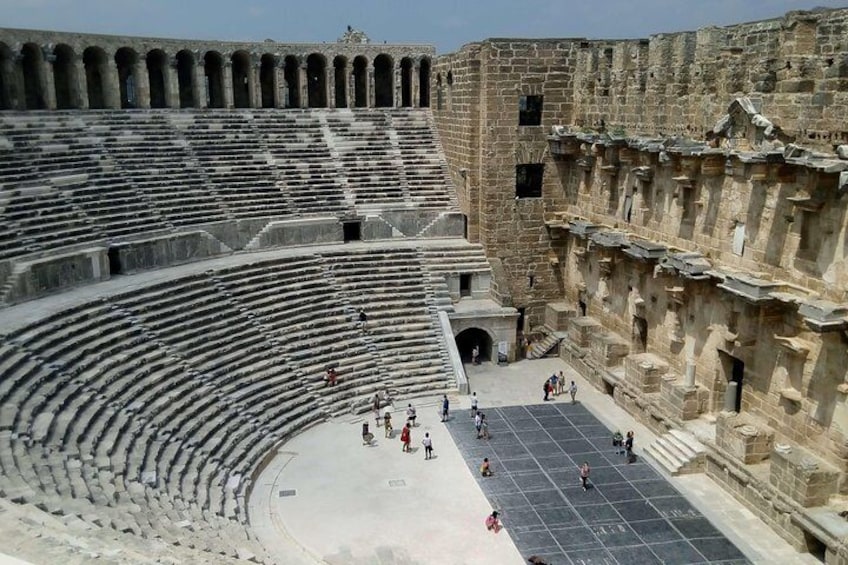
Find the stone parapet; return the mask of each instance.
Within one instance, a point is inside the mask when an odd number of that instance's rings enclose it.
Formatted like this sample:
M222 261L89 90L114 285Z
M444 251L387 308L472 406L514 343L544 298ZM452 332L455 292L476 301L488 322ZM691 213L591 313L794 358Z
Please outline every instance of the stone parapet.
M631 387L643 393L660 393L662 378L668 371L668 364L664 361L655 355L650 353L638 353L640 354L629 355L625 360L625 381Z
M621 365L624 359L629 352L629 343L625 340L616 334L611 332L603 332L592 339L589 345L590 355L601 367L612 367Z
M661 380L660 387L662 406L672 418L685 421L694 419L707 410L709 399L709 391L701 386L689 386L679 380L676 375L666 373Z
M841 475L836 468L801 447L776 444L771 453L771 462L769 478L770 485L780 492L786 494L803 507L809 507L825 505L831 496L838 492Z
M582 348L586 348L590 346L590 341L602 328L601 323L595 319L590 317L582 316L573 318L569 321L568 334L568 339L576 346Z
M719 448L728 456L744 464L754 464L768 459L773 449L774 437L774 431L768 426L747 413L723 412L718 414L716 424L716 442Z

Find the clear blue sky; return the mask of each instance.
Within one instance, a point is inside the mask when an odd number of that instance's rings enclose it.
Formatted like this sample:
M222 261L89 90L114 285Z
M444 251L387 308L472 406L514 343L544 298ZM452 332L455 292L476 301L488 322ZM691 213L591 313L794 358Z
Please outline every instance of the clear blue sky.
M790 10L809 9L815 6L838 7L848 5L847 0L427 0L41 0L0 0L0 26L115 34L202 39L313 42L334 42L349 24L364 31L376 42L402 43L420 42L434 44L440 54L453 51L463 44L489 37L551 37L638 38L657 33L691 30L708 25L725 25L780 16Z

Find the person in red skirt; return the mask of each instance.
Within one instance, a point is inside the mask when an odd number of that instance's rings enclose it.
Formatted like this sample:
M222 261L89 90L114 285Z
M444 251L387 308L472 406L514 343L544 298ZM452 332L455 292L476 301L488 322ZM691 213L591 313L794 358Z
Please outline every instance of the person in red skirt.
M410 424L406 423L402 430L401 436L401 440L403 444L402 452L411 452L410 446L411 444L411 431Z

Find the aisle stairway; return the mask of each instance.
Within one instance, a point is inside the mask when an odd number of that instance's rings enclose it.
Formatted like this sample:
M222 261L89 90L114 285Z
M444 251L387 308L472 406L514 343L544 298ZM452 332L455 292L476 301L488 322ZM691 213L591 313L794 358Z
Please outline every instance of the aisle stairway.
M704 471L705 457L705 447L692 434L679 430L673 429L659 437L644 450L644 455L652 459L673 476L684 474L700 473Z

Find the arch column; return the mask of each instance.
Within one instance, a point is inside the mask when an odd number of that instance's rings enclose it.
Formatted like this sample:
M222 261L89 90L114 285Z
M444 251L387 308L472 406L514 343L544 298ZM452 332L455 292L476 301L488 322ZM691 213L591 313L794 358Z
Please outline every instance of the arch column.
M411 87L412 107L416 108L420 107L420 60L416 59L413 64L411 71Z
M335 91L335 76L336 72L335 65L330 63L325 66L327 76L325 81L325 85L327 93L327 108L336 108Z
M208 108L207 99L208 94L207 92L205 74L205 62L202 55L199 51L195 51L194 78L192 87L194 99L195 99L197 108Z
M169 108L180 108L179 84L178 69L178 61L176 56L168 56L166 64L163 71L167 73L164 80L166 87L166 106Z
M230 109L234 107L232 80L232 62L229 57L224 60L222 65L223 81L224 82L223 86L224 108Z
M249 106L252 108L262 108L261 93L261 88L256 88L259 83L260 67L260 59L258 55L254 53L250 54L247 76L248 84L248 92Z
M103 79L103 88L104 106L108 109L120 109L121 103L119 80L118 68L113 55L104 67L105 71Z
M134 66L133 72L135 76L136 90L136 108L150 109L150 84L146 61L146 55L138 55L137 60Z
M300 91L300 108L308 108L309 103L308 96L308 80L307 65L304 58L303 61L298 68L298 83Z
M393 103L392 107L396 108L402 106L402 69L399 62L395 60L393 68Z
M57 59L56 55L46 48L42 48L43 59L45 64L41 66L41 74L39 81L44 89L44 98L47 110L55 110L57 105L55 87L54 66Z
M374 67L373 63L367 67L367 102L366 106L370 108L376 107L375 92L376 92L375 77L375 71Z
M285 106L286 94L286 87L284 74L284 70L281 65L281 59L274 55L274 65L273 69L274 75L274 108L282 108Z
M84 109L89 109L89 105L87 93L88 92L87 79L85 67L82 54L75 53L71 63L74 68L75 79L73 97L73 102L77 108Z

